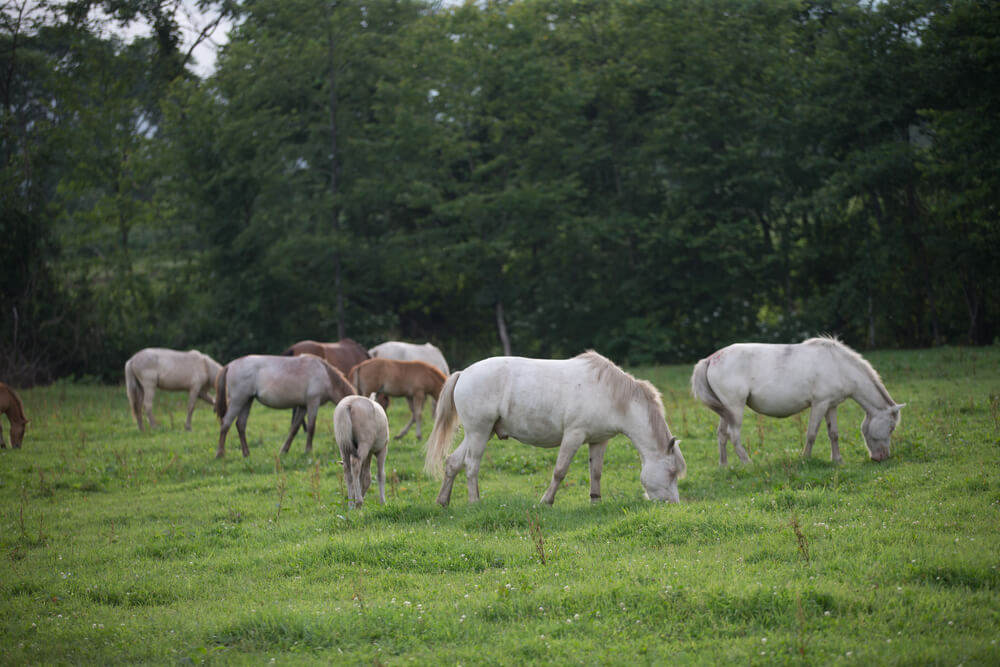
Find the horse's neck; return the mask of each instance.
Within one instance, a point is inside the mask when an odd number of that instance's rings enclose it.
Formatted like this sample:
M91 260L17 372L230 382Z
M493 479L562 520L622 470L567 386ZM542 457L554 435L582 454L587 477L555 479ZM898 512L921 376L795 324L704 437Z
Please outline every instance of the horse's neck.
M851 371L852 389L851 396L868 414L891 407L894 403L884 386L876 375L861 364L856 362L851 365Z
M26 423L27 419L24 413L22 404L18 397L12 393L10 393L7 407L3 412L12 423Z

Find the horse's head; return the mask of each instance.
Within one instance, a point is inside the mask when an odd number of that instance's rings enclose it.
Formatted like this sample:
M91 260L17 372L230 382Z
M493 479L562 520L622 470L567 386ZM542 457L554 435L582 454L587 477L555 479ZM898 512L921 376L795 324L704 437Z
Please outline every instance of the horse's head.
M10 427L10 432L11 444L13 448L18 449L21 447L27 421L22 422L11 422Z
M686 475L686 464L679 446L679 440L674 437L670 437L665 449L664 456L652 461L648 456L643 462L640 478L647 499L670 502L679 502L678 481Z
M871 459L877 462L885 461L890 455L890 441L892 432L898 424L900 419L900 410L906 404L897 404L881 410L876 410L866 415L861 427L863 437Z

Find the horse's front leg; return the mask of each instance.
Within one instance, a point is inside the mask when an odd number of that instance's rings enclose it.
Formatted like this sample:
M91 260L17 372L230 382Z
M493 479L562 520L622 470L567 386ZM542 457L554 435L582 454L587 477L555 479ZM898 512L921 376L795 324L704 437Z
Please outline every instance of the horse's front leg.
M191 423L193 414L200 390L196 386L189 391L187 415L185 425L185 431L191 431Z
M419 417L416 412L415 405L415 396L407 396L407 401L411 414L411 418L400 432L395 437L396 440L401 439L416 422L417 425L417 439L420 440L420 426Z
M828 407L827 403L818 403L812 405L810 412L805 445L803 451L803 457L807 458L811 456L814 443L817 436L819 427L822 420L827 411Z
M290 445L296 435L299 428L302 424L306 415L306 408L303 406L296 406L293 410L290 429L285 441L280 451L281 454L285 454L289 451Z
M307 429L307 439L305 451L308 455L312 450L312 445L319 405L317 403L312 405L308 406Z
M827 430L831 445L831 461L835 463L842 463L843 460L839 450L839 438L837 422L837 406L834 405L829 408L826 413Z
M549 505L553 504L556 491L568 471L572 459L576 452L583 443L584 435L571 430L564 433L560 446L551 482L541 498L541 502Z
M601 496L601 480L605 450L606 452L607 441L599 443L590 443L589 448L590 486L590 496L592 503L600 502Z

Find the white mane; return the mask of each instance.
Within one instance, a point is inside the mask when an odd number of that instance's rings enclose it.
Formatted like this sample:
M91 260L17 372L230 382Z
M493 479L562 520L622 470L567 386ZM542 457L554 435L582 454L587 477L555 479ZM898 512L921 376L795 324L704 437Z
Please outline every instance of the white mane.
M648 406L650 422L656 432L665 424L664 411L661 395L652 383L645 380L638 379L595 351L589 350L575 357L587 362L595 372L598 381L606 385L611 393L613 401L624 410L629 402L642 401Z
M890 406L895 403L889 394L878 372L872 367L870 363L857 352L834 336L830 335L824 335L805 340L802 344L817 345L824 345L831 349L837 350L850 359L864 371L871 379L881 395L887 402Z

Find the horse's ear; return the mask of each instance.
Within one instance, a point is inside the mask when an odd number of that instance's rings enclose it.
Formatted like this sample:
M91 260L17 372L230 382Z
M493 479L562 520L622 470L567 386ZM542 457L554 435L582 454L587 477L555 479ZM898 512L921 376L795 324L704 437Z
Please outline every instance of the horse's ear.
M899 413L902 408L906 406L906 402L902 404L897 404L890 407L890 410L894 413Z
M669 454L673 452L675 446L679 444L680 440L675 437L671 437L667 444L667 453Z

